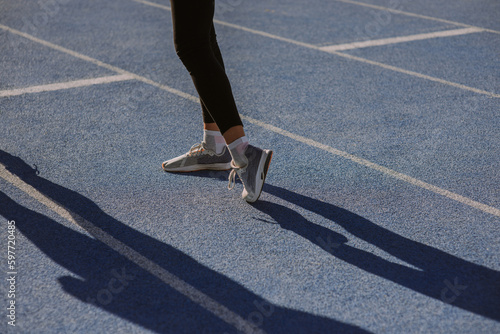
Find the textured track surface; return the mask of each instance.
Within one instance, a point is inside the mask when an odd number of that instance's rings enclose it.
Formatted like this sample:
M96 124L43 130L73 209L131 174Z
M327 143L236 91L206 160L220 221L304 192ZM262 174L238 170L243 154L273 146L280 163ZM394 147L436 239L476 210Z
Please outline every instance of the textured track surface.
M216 27L228 74L252 144L275 151L260 201L251 205L240 199L241 183L232 191L226 190L228 172L164 173L160 162L183 153L201 138L201 113L191 80L174 52L169 1L6 0L0 3L0 280L0 333L314 333L500 333L500 129L499 113L500 83L500 3L493 1L411 1L363 0L262 1L218 0ZM346 51L331 51L331 46L350 44ZM15 300L15 323L7 309ZM439 37L443 31L453 31L454 36ZM362 48L352 43L370 41Z

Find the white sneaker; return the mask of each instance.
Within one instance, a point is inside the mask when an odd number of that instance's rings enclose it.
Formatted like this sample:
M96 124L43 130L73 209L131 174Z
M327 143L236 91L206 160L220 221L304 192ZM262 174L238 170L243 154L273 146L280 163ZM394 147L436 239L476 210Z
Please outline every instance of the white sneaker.
M233 189L235 184L235 178L237 173L244 187L241 197L250 203L257 201L260 196L267 173L270 162L272 157L273 151L269 150L262 150L249 144L245 151L245 155L248 160L248 164L243 167L236 167L231 161L231 167L233 168L229 176L229 180L228 189Z
M222 154L217 154L213 151L207 148L206 147L204 142L197 144L193 145L187 153L162 163L162 168L168 172L190 172L204 170L229 170L231 167L231 161L232 159L228 148L224 147Z

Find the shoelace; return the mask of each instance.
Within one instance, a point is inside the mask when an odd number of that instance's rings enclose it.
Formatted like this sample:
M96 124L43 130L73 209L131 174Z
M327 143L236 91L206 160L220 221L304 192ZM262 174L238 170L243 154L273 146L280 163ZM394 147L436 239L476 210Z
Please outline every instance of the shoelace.
M204 142L200 142L202 143L195 144L191 147L187 155L190 156L197 156L201 154L205 151L210 155L213 155L212 151L206 148Z
M231 190L234 188L236 182L237 168L234 168L234 166L229 175L228 184L228 189Z
M228 184L228 189L231 190L234 188L236 181L236 175L243 181L241 177L238 173L239 170L242 174L243 173L246 171L246 167L248 166L242 167L236 167L231 163L232 170L231 171L229 175Z

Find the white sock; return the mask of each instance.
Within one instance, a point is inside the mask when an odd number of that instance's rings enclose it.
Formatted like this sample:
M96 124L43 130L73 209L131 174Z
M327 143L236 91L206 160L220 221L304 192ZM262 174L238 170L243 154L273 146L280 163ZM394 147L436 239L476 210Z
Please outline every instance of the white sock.
M222 135L219 131L215 131L209 130L204 129L204 137L203 141L205 142L207 148L213 151L217 154L221 154L226 144L226 143L223 136Z
M243 167L247 165L248 164L248 160L245 155L245 153L246 149L249 144L249 139L245 136L244 136L237 139L228 145L228 147L234 163L237 167Z

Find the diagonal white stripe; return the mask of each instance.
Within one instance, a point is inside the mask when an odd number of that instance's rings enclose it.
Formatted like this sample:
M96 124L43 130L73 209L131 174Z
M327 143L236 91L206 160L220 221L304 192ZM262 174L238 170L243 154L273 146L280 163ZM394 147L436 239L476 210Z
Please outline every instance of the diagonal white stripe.
M327 52L348 50L362 48L387 45L400 43L414 41L437 38L442 37L448 37L461 35L475 33L485 31L478 28L461 28L463 29L458 29L434 32L430 33L410 35L397 37L363 41L343 44L320 47L320 50Z
M498 209L476 201L417 179L407 175L377 164L365 159L356 156L310 139L293 133L263 122L247 116L242 115L242 119L266 129L303 143L323 150L352 161L363 166L373 169L416 186L430 191L456 201L487 213L500 217L500 210Z
M302 42L261 31L226 22L218 20L214 20L215 23L254 34L296 45L320 51L327 52L331 54L351 60L380 67L385 69L438 83L450 86L464 90L497 98L500 98L500 94L483 90L465 85L434 77L416 72L374 61L368 59L347 54L336 51L327 51L318 46L311 44ZM170 7L160 5L144 0L132 0L147 5L153 6L171 11ZM462 24L458 24L472 28L481 29L488 32L489 30Z
M63 47L41 39L20 31L1 24L0 23L0 28L22 37L26 38L40 44L67 54L79 59L92 63L96 65L110 70L116 72L120 74L130 75L134 79L149 84L187 99L191 99L191 95L185 93L181 91L176 89L153 81L144 77L127 71L115 66L108 64L96 59Z
M350 154L301 136L248 117L243 116L243 118L258 125L265 127L270 130L276 132L312 146L317 147L329 152L351 160L362 165L379 171L410 183L414 185L454 200L490 214L500 217L500 210L449 191L429 184L401 173L395 171ZM37 38L0 24L0 28L4 29L65 53L73 55L78 58L86 60L99 66L113 70L119 73L132 75L134 79L144 82L194 102L199 103L199 99L196 97L173 88L153 81L144 77L132 73L76 52ZM394 68L395 70L407 72L410 74L415 72L403 70L384 64L378 64L389 69ZM440 82L441 79L434 78L419 74L421 76L436 81ZM335 52L333 53L356 59L357 57ZM489 96L500 97L500 95L486 92ZM376 62L372 62L361 58L362 61L377 64ZM268 33L258 32L266 35ZM459 83L454 85L461 86ZM469 91L472 88L467 87ZM313 48L318 49L314 45Z
M234 327L238 330L245 333L265 333L264 331L254 326L237 314L233 312L210 297L150 260L144 256L77 214L67 209L63 206L46 196L30 185L26 183L17 176L9 172L2 163L0 166L0 177L24 192L56 213L65 219L84 229L94 237L153 275L205 309Z
M497 34L500 34L500 31L484 28L478 27L471 25L449 20L439 18L425 15L408 12L402 10L396 9L401 3L396 1L392 2L394 8L385 7L366 3L352 0L336 0L334 1L342 2L354 5L356 5L379 10L386 11L396 14L408 16L433 21L454 25L458 26L476 28L489 32Z
M168 6L164 5L148 1L144 0L131 0L133 1L144 4L150 6L166 10L170 11L172 9Z
M0 91L0 97L8 97L20 95L30 93L35 93L53 91L81 87L110 83L123 81L135 79L131 75L127 74L121 74L119 75L109 76L90 79L77 80L73 81L58 83L42 85L28 87L24 88L9 90Z
M214 20L216 23L262 36L301 46L312 49L330 53L340 57L376 66L415 77L435 82L480 94L486 95L491 97L500 98L500 94L495 93L453 82L438 78L412 71L363 58L336 51L329 51L323 50L319 47L314 45L297 41L260 31L225 22Z

